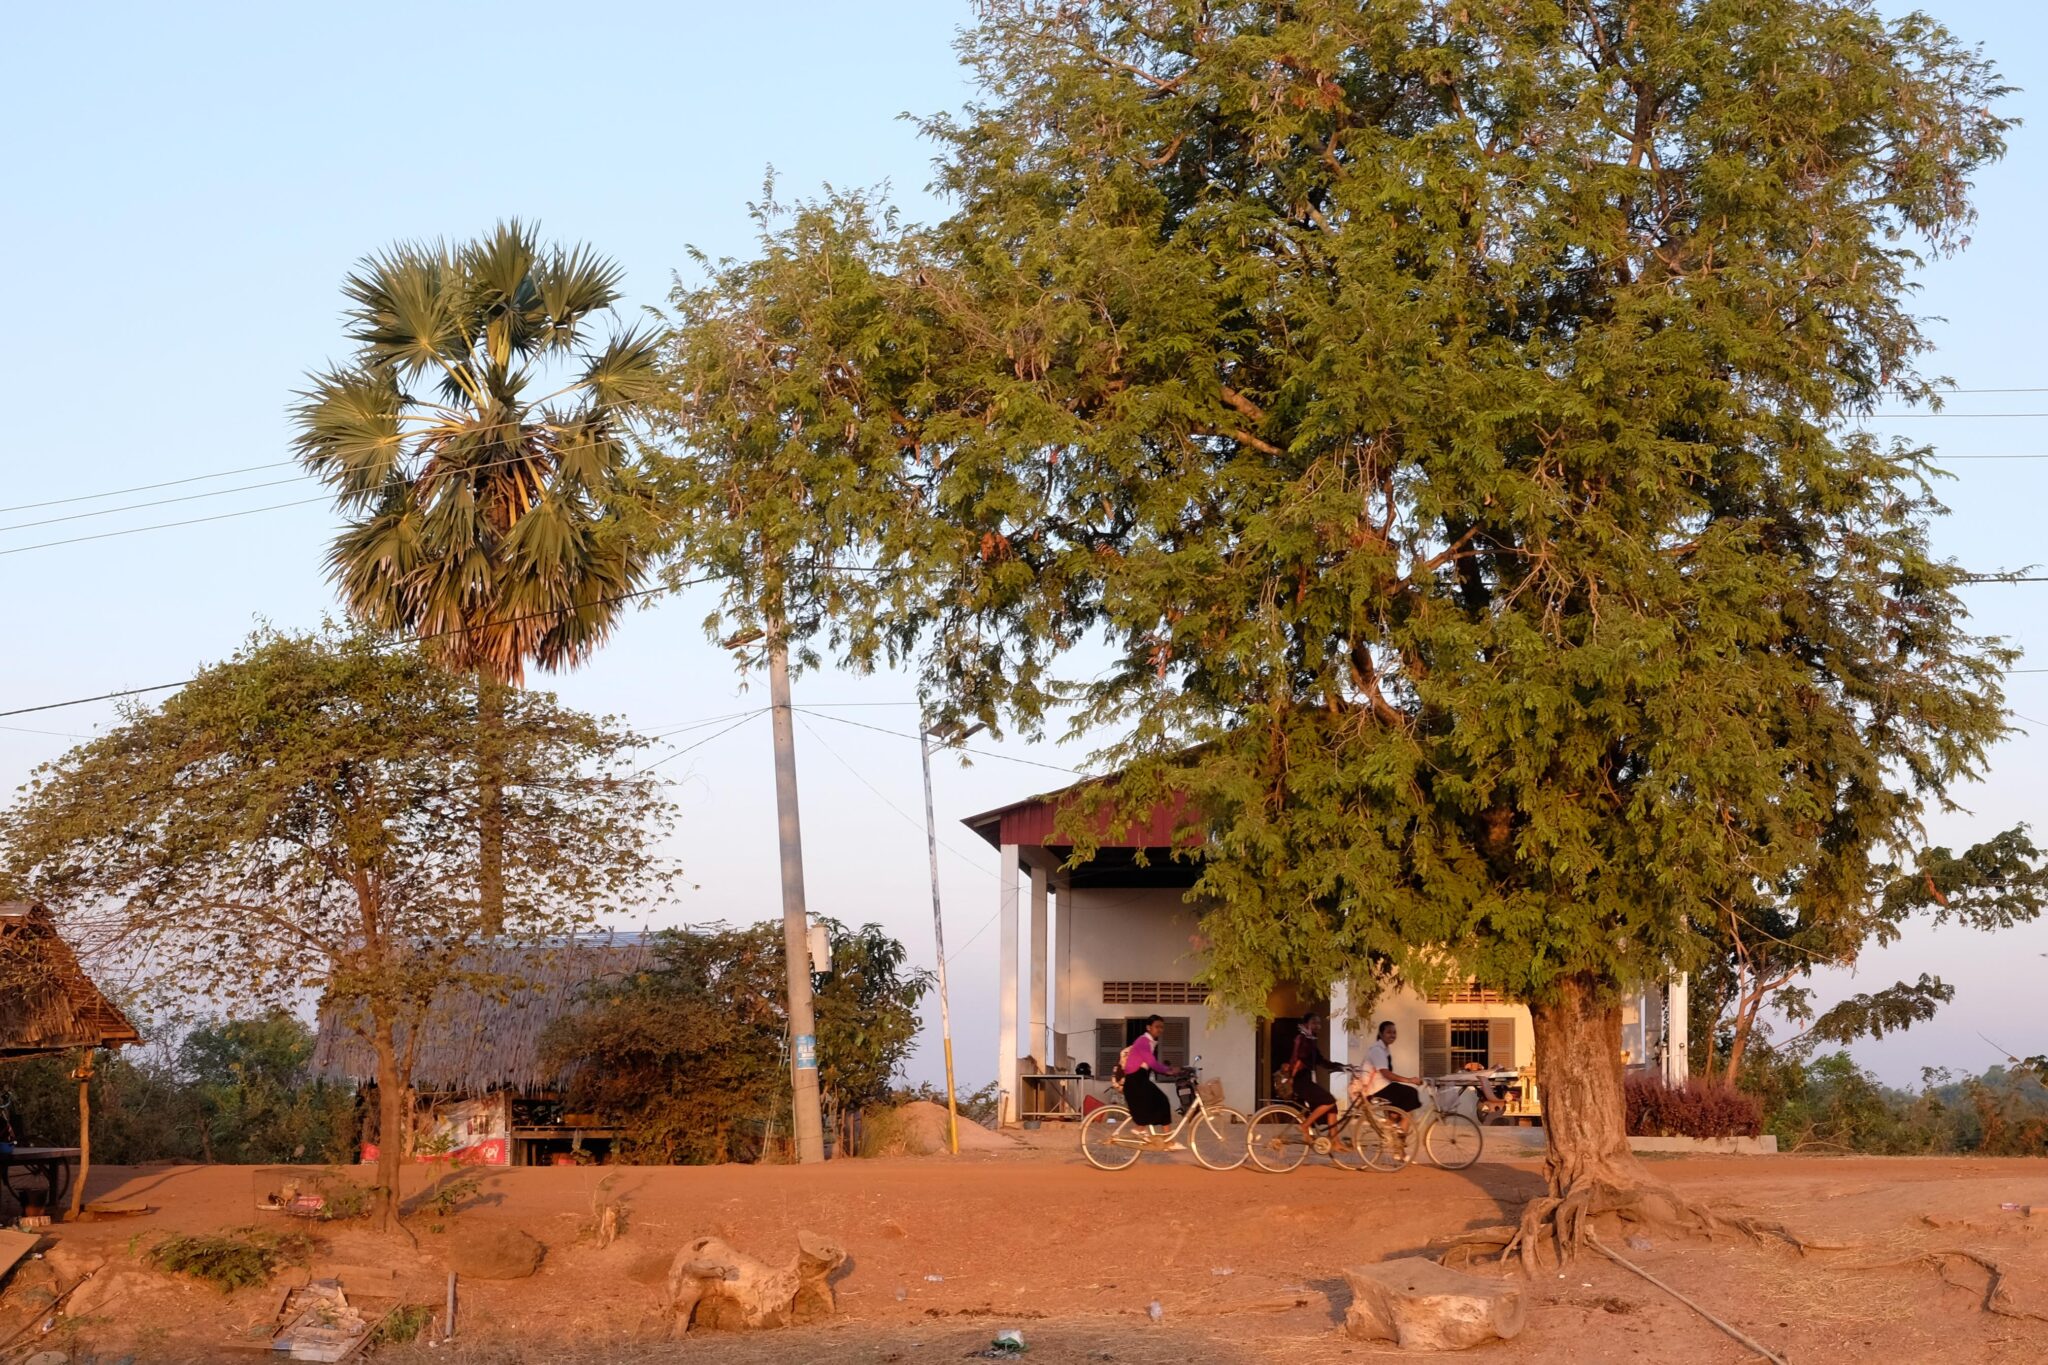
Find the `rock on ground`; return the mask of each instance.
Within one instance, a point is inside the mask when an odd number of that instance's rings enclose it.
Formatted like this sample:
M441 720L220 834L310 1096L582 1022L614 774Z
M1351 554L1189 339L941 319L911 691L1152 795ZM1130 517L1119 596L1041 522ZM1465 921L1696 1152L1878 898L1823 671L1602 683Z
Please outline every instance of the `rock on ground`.
M489 1280L506 1280L528 1277L536 1271L544 1253L543 1245L524 1231L512 1228L483 1227L457 1230L447 1255L449 1269L461 1277Z
M1522 1330L1526 1316L1526 1300L1522 1285L1452 1270L1424 1257L1405 1257L1345 1270L1354 1301L1346 1316L1346 1333L1357 1339L1393 1341L1405 1350L1456 1350L1514 1337Z
M811 1232L798 1232L798 1254L787 1265L771 1266L714 1237L698 1238L679 1251L668 1276L668 1298L674 1324L680 1328L747 1329L779 1327L824 1320L837 1311L829 1276L843 1264L847 1254L838 1244Z

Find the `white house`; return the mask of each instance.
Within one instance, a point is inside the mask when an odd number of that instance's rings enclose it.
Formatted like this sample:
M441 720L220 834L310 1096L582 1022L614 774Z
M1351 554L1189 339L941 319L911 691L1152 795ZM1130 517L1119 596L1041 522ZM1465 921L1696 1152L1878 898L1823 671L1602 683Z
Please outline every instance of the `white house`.
M1290 988L1273 993L1262 1020L1211 1008L1195 979L1202 961L1196 906L1185 900L1199 873L1193 863L1172 858L1176 812L1160 809L1078 867L1066 868L1073 850L1054 829L1063 791L971 816L963 822L999 850L999 1071L1005 1123L1026 1113L1021 1077L1034 1071L1066 1072L1083 1061L1101 1078L1152 1013L1168 1021L1162 1054L1177 1065L1199 1056L1205 1079L1221 1082L1227 1104L1247 1111L1269 1097L1270 1077L1306 1011L1344 1019L1351 1011L1342 985L1326 1005ZM1449 1075L1475 1061L1489 1070L1522 1072L1534 1079L1532 1102L1540 1095L1528 1010L1491 992L1468 987L1426 999L1405 988L1381 997L1363 1027L1326 1030L1325 1051L1337 1062L1360 1056L1381 1019L1397 1023L1396 1066L1423 1076ZM1659 1066L1670 1080L1685 1075L1685 981L1681 976L1662 988L1645 990L1624 1006L1624 1059L1632 1066Z

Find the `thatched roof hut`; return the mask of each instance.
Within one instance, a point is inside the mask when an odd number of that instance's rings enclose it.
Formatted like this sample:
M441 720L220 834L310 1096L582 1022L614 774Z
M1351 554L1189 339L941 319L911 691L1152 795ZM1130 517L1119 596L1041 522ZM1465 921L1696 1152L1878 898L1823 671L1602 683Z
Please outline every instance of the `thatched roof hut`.
M640 971L649 961L648 949L638 936L619 934L578 940L571 943L483 950L463 970L502 982L502 989L484 990L463 984L441 992L424 1024L412 1080L417 1091L453 1095L481 1095L503 1090L532 1095L559 1091L566 1079L542 1065L541 1040L548 1026L574 1010L592 983ZM376 1058L370 1045L355 1024L357 1008L328 1002L322 1005L312 1069L317 1078L361 1084L376 1080ZM407 1041L402 1029L397 1043L403 1051Z
M63 1052L79 1048L117 1047L141 1042L140 1034L126 1017L87 977L70 947L58 933L52 916L42 904L0 901L0 1059Z

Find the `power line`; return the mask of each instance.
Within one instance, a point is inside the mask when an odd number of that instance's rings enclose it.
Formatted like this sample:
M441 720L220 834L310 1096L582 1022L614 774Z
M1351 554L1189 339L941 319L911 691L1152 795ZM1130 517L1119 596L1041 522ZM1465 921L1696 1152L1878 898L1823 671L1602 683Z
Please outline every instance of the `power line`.
M763 707L742 716L737 721L710 735L670 754L646 764L632 772L628 777L638 777L675 758L691 752L731 733L765 712L769 708Z
M669 581L650 587L607 596L558 608L521 614L516 616L391 640L389 646L419 644L472 630L486 630L599 606L608 605L723 580L725 575L703 575L696 577ZM172 683L119 690L97 695L0 711L0 719L21 715L174 689L188 685L195 679L188 678ZM885 566L828 565L813 566L820 571L855 573L895 573ZM1029 760L1011 759L1016 763Z
M922 834L927 833L924 822L905 811L854 765L829 744L822 734L809 724L809 718L800 718L805 730L845 769L872 792L891 810ZM987 867L985 862L962 852L941 838L938 845L976 869L999 878L1000 874Z
M1039 761L1021 758L999 752L963 746L946 746L954 750L1059 772L1073 776L1081 775L1080 770ZM844 717L819 714L819 718L922 743L920 736L869 724ZM804 705L791 708L799 712L805 712L810 709Z
M123 488L23 504L0 507L0 514L31 510L146 491L286 466L298 463L294 458L278 461Z
M80 513L0 527L0 532L137 510L315 479L326 482L321 476L309 473L288 478ZM331 493L316 497L205 517L127 528L117 531L74 537L0 550L1 555L217 520L304 505L326 499ZM527 456L512 456L451 470L451 475L465 475L527 462ZM611 444L607 441L592 441L550 448L550 453L559 454Z
M328 495L323 494L314 497L201 517L147 525L8 548L0 549L1 556L71 544L125 536L150 531L206 523L328 501Z
M584 610L594 606L609 605L679 588L698 585L713 580L708 576L609 596L552 610L527 613L518 616L457 627L391 641L392 646L423 643L466 631L492 629L529 620L558 616L571 611ZM188 678L173 683L119 690L97 695L0 711L2 718L181 688L196 680Z
M5 532L138 510L300 482L308 476L301 475L286 478L233 486L228 488L81 512L0 526L0 532Z

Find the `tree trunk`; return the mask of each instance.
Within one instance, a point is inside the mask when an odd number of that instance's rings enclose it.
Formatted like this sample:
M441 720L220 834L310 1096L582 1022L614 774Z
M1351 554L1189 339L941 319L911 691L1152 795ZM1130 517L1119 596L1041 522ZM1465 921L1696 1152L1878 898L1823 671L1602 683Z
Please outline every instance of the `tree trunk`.
M78 1082L79 1135L80 1160L72 1195L68 1217L69 1221L78 1221L85 1201L85 1190L91 1167L90 1109L89 1084L93 1074L93 1053L89 1049L83 1052L81 1062L73 1073Z
M387 1015L378 1014L373 1021L372 1039L377 1061L378 1089L378 1148L374 1213L379 1230L389 1232L396 1226L399 1175L405 1139L405 1126L401 1110L407 1093L406 1080L400 1073L393 1023Z
M1547 1146L1545 1169L1551 1195L1561 1198L1573 1190L1595 1182L1625 1189L1654 1183L1629 1149L1626 1132L1621 1051L1621 1011L1618 1003L1602 1001L1591 983L1569 979L1552 1001L1531 1007L1537 1076L1542 1087L1543 1120Z
M502 931L504 920L504 855L505 821L503 783L503 762L507 685L480 670L477 675L479 718L477 742L480 846L479 879L479 902L482 927L486 935L495 936Z

